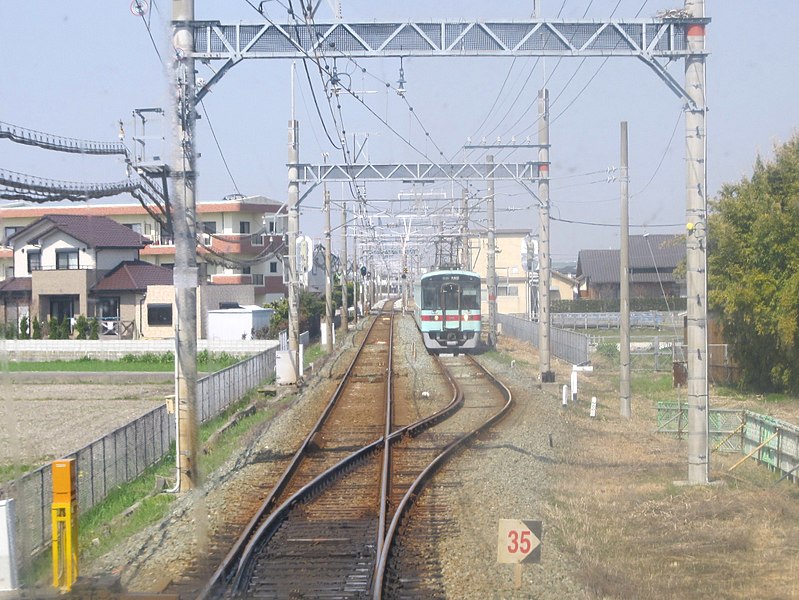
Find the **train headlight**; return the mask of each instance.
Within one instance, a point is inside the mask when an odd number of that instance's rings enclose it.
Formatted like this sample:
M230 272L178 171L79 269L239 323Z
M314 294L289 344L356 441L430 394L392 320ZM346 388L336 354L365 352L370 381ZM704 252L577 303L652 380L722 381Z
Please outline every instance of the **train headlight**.
M463 320L466 321L470 320L469 319L469 314L467 313L466 312L463 316Z
M434 315L434 319L435 321L439 321L441 319L440 315Z

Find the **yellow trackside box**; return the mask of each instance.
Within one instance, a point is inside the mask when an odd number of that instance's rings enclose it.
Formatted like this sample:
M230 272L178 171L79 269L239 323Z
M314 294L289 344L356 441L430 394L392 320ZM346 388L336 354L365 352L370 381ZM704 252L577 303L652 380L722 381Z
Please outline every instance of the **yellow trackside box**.
M75 459L62 459L51 462L53 497L53 503L73 503L76 499L76 463Z

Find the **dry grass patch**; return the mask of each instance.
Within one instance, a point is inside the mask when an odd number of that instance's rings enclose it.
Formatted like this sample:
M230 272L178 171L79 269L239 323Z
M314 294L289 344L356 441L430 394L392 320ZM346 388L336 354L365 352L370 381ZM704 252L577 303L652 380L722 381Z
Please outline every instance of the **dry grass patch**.
M554 482L545 511L546 544L554 544L575 563L579 583L595 597L629 599L741 598L799 599L799 488L750 461L731 472L727 471L741 456L712 454L712 486L685 486L674 483L687 478L687 443L656 433L656 414L652 397L638 397L633 387L633 417L629 420L619 417L618 370L599 366L594 373L580 375L581 392L578 405L563 411L570 439L558 445L560 462L554 466ZM599 397L599 416L592 420L587 414L591 395ZM568 383L568 368L556 367L558 387L552 386L553 397L563 382ZM531 353L517 344L507 344L503 351Z

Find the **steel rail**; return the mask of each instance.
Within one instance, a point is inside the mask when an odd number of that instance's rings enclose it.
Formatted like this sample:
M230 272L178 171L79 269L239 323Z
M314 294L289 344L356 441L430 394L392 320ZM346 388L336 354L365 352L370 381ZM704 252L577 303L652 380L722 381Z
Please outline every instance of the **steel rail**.
M333 410L345 387L355 367L378 320L374 318L362 342L333 394L316 422L266 499L245 528L243 533L233 546L198 596L198 600L204 600L211 597L212 591L223 582L229 582L235 575L239 567L241 558L256 528L274 504L276 499L284 492L311 445L313 439L319 432ZM378 317L383 313L382 309ZM348 460L351 456L343 460Z
M453 454L478 434L506 416L513 402L511 391L489 371L472 357L467 355L468 360L481 369L506 398L506 402L500 410L485 422L468 433L450 443L420 474L410 486L396 510L385 538L384 545L379 554L380 558L376 570L375 581L373 587L373 600L383 600L383 587L390 551L395 539L398 526L403 517L411 508L422 488ZM455 381L448 369L440 362L445 373Z
M462 406L463 395L451 374L444 370L453 392L450 403L435 413L416 422L406 425L347 456L338 463L319 475L291 496L262 523L255 532L248 536L246 547L240 552L234 572L227 579L228 591L234 595L243 593L252 575L257 554L267 545L294 508L310 500L345 474L359 465L373 454L407 437L413 437L441 422ZM387 490L381 491L380 510L385 514L388 494ZM386 517L383 516L380 527L385 528ZM380 558L376 555L375 568Z

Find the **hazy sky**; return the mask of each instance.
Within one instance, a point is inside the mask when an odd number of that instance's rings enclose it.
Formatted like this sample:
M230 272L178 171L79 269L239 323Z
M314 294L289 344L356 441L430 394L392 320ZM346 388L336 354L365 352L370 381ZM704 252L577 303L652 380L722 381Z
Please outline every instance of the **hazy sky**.
M510 141L536 135L536 96L546 77L551 100L552 217L552 260L575 260L579 249L618 247L619 228L577 223L619 224L619 183L607 174L619 161L619 122L629 121L631 191L630 220L634 233L681 232L685 216L682 103L646 65L633 58L602 59L410 58L403 60L407 103L395 93L400 60L359 59L357 64L340 60L337 68L380 119L351 98L341 97L341 121L350 141L369 133L368 155L374 163L438 160L439 147L447 159L463 160L466 138ZM126 143L131 144L133 108L169 107L169 78L159 55L168 61L170 1L152 0L146 20L132 14L129 0L87 0L67 3L48 0L1 0L0 17L5 26L0 41L0 121L64 136L101 141L117 140L119 119L125 121ZM796 131L799 3L795 0L708 0L708 101L709 189L714 195L721 185L749 174L757 153L769 156L775 143L784 142ZM200 200L209 201L237 191L285 199L287 122L290 115L290 60L249 60L232 68L205 99L198 125ZM530 18L532 1L455 0L387 2L342 0L343 21L400 20L501 20ZM118 158L64 155L0 140L0 168L52 179L103 183L125 179L124 163ZM541 0L543 18L625 19L651 17L661 9L679 6L681 0ZM343 162L325 136L301 62L295 103L301 130L301 161L318 164L327 152L332 162ZM538 231L535 202L523 187L497 184L498 225ZM262 17L244 0L197 0L197 18L261 23ZM321 236L320 193L314 191L303 204L301 229L313 238ZM329 131L335 130L315 65L309 62L310 75ZM366 187L369 199L396 197L398 187L371 183ZM264 3L269 19L286 23L285 0ZM532 150L510 154L496 152L498 161L525 162L536 158ZM424 186L424 192L461 193L449 183ZM669 66L677 81L683 81L683 61ZM316 21L330 22L331 12L324 2ZM348 198L348 191L332 186L333 199ZM213 72L198 64L198 75L207 79ZM411 143L411 147L388 128L383 120ZM168 157L168 152L151 145L149 150ZM222 155L210 133L213 125ZM469 160L484 160L474 151ZM148 133L167 133L153 126Z

